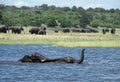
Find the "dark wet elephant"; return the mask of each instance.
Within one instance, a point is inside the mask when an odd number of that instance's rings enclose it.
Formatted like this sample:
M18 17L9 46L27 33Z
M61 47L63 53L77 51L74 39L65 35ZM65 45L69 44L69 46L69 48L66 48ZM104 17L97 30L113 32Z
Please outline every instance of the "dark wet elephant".
M12 28L11 27L12 33L17 34L21 34L22 30L23 31L25 30L21 27L13 27Z
M83 62L84 58L84 53L85 49L83 49L81 53L81 56L79 60L76 59L72 57L69 57L57 58L52 59L44 57L44 56L38 53L37 53L30 55L26 55L21 59L18 61L24 62L37 63L76 63L81 64Z
M47 58L42 55L38 53L33 53L35 54L27 55L26 55L21 59L19 61L24 62L28 62L35 63L33 62L37 63L41 63L44 62Z

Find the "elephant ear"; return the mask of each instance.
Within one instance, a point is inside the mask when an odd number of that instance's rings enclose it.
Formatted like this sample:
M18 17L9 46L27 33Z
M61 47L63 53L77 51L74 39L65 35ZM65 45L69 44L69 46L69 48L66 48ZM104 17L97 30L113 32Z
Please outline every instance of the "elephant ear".
M34 53L34 57L35 56L42 62L44 62L47 58L41 54L37 53Z
M26 55L21 59L18 61L25 62L32 62L31 56L27 55Z

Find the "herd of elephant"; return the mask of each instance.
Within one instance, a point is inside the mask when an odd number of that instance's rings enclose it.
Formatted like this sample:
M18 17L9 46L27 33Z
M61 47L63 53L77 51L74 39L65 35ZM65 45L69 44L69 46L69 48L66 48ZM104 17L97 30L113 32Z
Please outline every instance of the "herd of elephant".
M72 29L68 28L63 28L62 31L64 33L75 32L79 33L77 32L82 33L99 33L99 29L91 28L79 28L81 29L75 28ZM10 31L11 30L13 34L21 34L22 30L24 33L24 28L23 27L19 27L5 26L0 26L0 33L6 33ZM37 28L38 27L34 27L30 29L29 32L29 33L33 34L46 35L46 28L45 27L41 27ZM107 28L103 28L102 31L103 34L105 34L109 32L111 32L111 34L115 34L116 30L117 29L113 28L111 30ZM53 32L57 33L60 31L56 30Z
M110 28L112 29L106 28L101 29L95 28L76 28L68 29L70 28L65 28L61 31L64 33L71 33L69 32L78 33L99 33L101 30L103 34L109 33L110 31L111 34L115 34L116 30L115 28ZM57 33L60 31L56 30L53 32Z
M72 32L85 33L98 33L100 31L98 29L90 28L74 28L70 29L68 28L64 28L62 32L67 33Z
M111 28L111 30L109 29L102 29L103 34L105 34L111 32L111 34L115 34L116 30L115 28Z
M68 33L72 31L73 32L86 33L99 33L100 29L96 28L79 28L81 29L74 28L72 29L67 28L63 29L64 34L65 33ZM110 28L112 29L107 28L103 28L102 31L103 34L109 33L110 31L111 34L115 34L116 30L115 28ZM55 32L56 32L56 31L55 30Z
M24 28L23 27L19 27L5 26L0 26L0 33L6 33L10 31L11 30L13 34L21 34L22 30L24 33ZM29 33L33 34L37 34L46 35L46 28L40 27L42 28L31 28L29 31Z
M0 26L0 33L6 33L10 31L11 29L12 33L18 34L20 34L22 33L20 32L25 30L21 27L16 27L4 26Z

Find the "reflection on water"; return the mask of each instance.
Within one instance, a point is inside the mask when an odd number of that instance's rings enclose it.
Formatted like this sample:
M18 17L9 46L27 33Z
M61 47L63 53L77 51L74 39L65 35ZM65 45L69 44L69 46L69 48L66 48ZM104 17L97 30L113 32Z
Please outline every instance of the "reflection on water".
M119 82L120 80L120 48L86 48L85 53L85 59L83 63L81 64L47 64L23 63L16 61L18 60L24 56L24 55L33 53L37 52L42 54L47 57L52 58L70 56L74 57L77 59L79 59L80 55L79 55L82 49L83 48L75 48L57 47L53 47L50 45L0 45L0 82L62 82L60 81L65 82Z

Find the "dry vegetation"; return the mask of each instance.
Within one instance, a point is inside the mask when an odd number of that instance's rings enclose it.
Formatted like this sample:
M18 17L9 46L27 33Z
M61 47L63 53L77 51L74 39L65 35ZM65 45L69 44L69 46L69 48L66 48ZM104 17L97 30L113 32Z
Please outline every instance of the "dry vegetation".
M32 34L34 35L28 33L29 28L25 28L25 31L21 34L12 34L11 32L6 34L1 33L0 36L0 44L50 44L54 46L58 46L73 47L120 47L120 32L118 29L117 32L115 35L113 35L109 33L108 33L104 35L101 33L71 33L73 32L69 33L64 33L60 32L58 33L54 33L54 31L50 29L47 30L47 35L36 35Z

